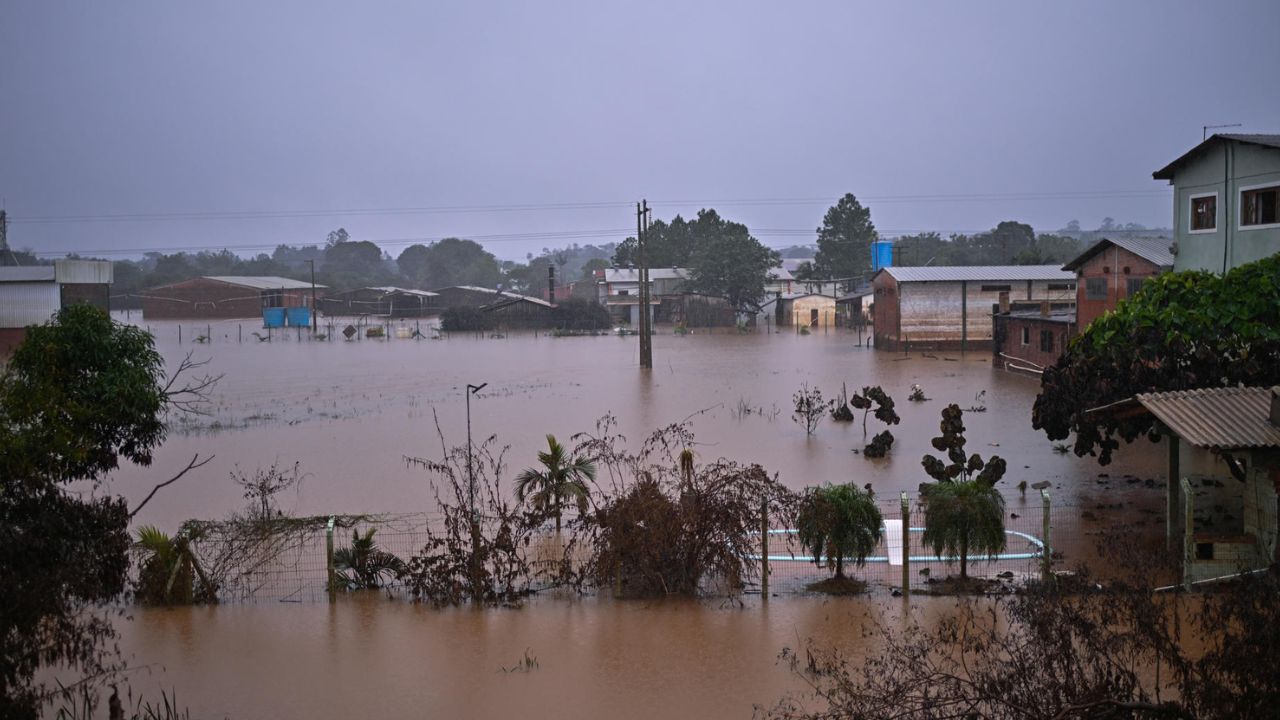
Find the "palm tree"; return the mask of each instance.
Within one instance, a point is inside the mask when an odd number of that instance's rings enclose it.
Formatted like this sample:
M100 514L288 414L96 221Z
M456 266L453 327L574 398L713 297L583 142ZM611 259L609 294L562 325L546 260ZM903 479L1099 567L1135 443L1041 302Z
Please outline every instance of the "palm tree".
M171 537L152 525L139 528L134 548L141 556L138 584L138 595L143 602L157 604L189 604L197 599L194 592L194 581L198 576L206 601L217 602L216 591L204 572L192 549L189 535L184 530Z
M374 538L377 529L370 529L363 535L353 528L351 546L337 550L334 554L334 565L339 574L341 585L348 590L376 589L381 587L384 577L396 577L404 571L404 563L396 556L379 548Z
M923 542L938 555L958 556L960 561L960 578L967 581L967 561L969 553L973 552L993 557L1005 548L1006 540L1003 523L1005 507L1003 496L994 486L978 479L934 483L925 488L925 527Z
M542 468L527 468L516 477L515 486L517 497L521 502L529 501L535 508L544 512L548 510L554 514L557 532L561 529L562 503L571 498L575 499L581 513L585 512L589 491L584 480L594 480L596 476L596 466L589 458L569 455L568 451L553 436L547 434L548 450L537 454Z
M852 484L811 488L803 498L797 518L797 533L800 543L812 552L816 563L821 564L825 554L827 567L834 567L836 579L844 579L843 566L845 558L852 559L860 568L880 541L882 534L882 516L870 494Z

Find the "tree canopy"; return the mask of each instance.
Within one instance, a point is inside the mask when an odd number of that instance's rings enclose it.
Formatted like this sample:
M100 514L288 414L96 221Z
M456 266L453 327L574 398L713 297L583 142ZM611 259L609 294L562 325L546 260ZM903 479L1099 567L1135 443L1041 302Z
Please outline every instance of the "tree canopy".
M415 286L427 289L435 289L458 285L472 285L480 287L493 288L501 282L502 274L497 260L479 244L473 241L456 238L447 238L428 245L413 245L405 249L397 260L397 264L404 275L412 280Z
M826 212L821 226L817 230L817 250L811 272L817 278L849 278L867 274L871 267L870 244L879 237L870 216L870 210L859 202L853 194L847 193Z
M1075 433L1074 452L1080 456L1097 454L1101 464L1108 464L1120 438L1130 442L1143 435L1155 437L1157 429L1151 416L1126 417L1107 410L1088 412L1143 393L1214 387L1273 385L1280 382L1280 259L1278 255L1232 269L1222 277L1202 271L1167 273L1145 283L1135 296L1120 303L1116 310L1094 320L1043 375L1041 391L1033 406L1032 425L1056 441Z

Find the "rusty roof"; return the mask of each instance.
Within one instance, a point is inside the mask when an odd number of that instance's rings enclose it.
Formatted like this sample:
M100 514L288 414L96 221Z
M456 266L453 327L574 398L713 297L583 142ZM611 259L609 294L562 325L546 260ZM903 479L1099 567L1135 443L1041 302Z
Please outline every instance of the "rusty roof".
M1136 395L1136 400L1182 439L1198 447L1224 449L1280 447L1280 428L1270 422L1270 411L1273 394L1280 393L1280 386L1272 388L1256 387L1211 388Z

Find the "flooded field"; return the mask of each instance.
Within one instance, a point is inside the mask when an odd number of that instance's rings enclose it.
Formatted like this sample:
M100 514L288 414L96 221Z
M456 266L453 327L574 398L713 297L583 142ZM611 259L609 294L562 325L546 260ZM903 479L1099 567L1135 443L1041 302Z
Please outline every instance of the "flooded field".
M655 336L653 372L638 369L636 337L518 337L314 342L288 337L260 343L233 322L213 326L213 343L179 345L176 326L151 323L165 357L174 364L190 351L223 377L212 395L211 414L175 430L149 469L124 468L111 478L111 488L135 500L197 453L217 458L157 496L136 521L173 531L185 518L219 518L245 504L230 471L299 461L307 480L281 504L297 514L414 512L431 510L431 492L422 470L407 466L405 456L439 457L436 417L450 445L465 442L465 385L489 383L471 402L475 438L496 434L507 445L510 475L533 462L547 432L565 439L613 412L624 434L636 441L657 427L690 417L703 461L721 457L762 464L792 488L828 482L870 483L879 496L911 493L927 478L919 466L946 403L985 404L987 412L965 414L970 452L1002 455L1010 465L1002 484L1011 513L1036 513L1039 500L1014 490L1019 481L1048 481L1056 503L1082 508L1070 542L1081 548L1112 523L1129 524L1162 508L1161 446L1145 444L1120 453L1109 468L1059 452L1028 421L1038 381L993 370L986 353L907 357L863 348L852 335L706 334ZM810 639L865 653L860 627L867 617L902 623L903 602L883 591L841 600L793 594L770 601L618 602L603 598L538 598L520 610L434 610L372 594L335 603L267 603L233 606L135 610L122 628L124 650L138 664L153 663L157 672L137 676L135 687L154 693L169 687L200 717L267 718L370 717L745 717L804 685L776 660L780 649ZM880 385L895 398L901 419L890 458L872 462L851 451L865 444L862 427L825 421L811 437L791 417L791 395L805 382L831 396L847 386ZM950 599L914 597L909 611L926 622L954 605ZM911 384L923 385L929 402L906 402ZM516 673L527 654L537 664Z

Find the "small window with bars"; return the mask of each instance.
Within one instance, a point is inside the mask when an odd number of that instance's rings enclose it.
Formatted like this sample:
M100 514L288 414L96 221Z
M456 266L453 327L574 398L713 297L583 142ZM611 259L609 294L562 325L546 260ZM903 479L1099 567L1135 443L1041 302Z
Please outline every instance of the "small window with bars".
M1087 278L1085 282L1085 295L1087 300L1106 300L1108 295L1106 278Z
M1040 352L1051 353L1054 351L1054 335L1052 331L1046 330L1042 330L1040 333Z

